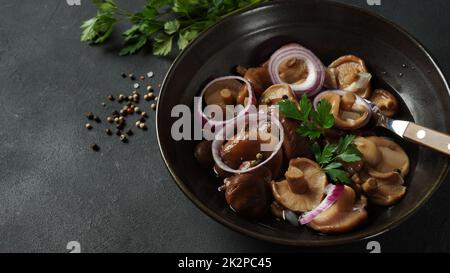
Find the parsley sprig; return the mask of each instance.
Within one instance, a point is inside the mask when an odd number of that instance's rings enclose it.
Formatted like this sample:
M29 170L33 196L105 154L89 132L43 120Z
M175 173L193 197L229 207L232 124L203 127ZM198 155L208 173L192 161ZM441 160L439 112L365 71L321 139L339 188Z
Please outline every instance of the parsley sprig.
M337 145L333 144L326 144L322 151L320 146L317 142L313 144L312 149L315 156L316 161L327 174L334 182L345 184L351 184L352 181L344 170L340 169L343 165L341 162L348 162L346 163L356 162L361 160L361 155L359 151L353 141L355 137L354 135L346 135L343 137L341 137Z
M205 29L220 20L236 12L256 4L268 1L269 0L148 0L144 8L135 14L122 9L116 4L114 0L92 0L97 8L97 12L96 16L83 22L81 26L82 30L81 41L96 44L104 43L111 34L118 21L129 20L133 25L123 33L124 42L124 46L119 55L125 55L134 54L148 43L152 44L154 55L168 55L172 50L175 43L178 49L182 50Z
M292 100L283 100L278 103L280 112L287 118L293 119L300 122L299 126L296 130L297 133L312 140L320 138L323 134L325 129L331 128L334 124L334 118L330 111L332 107L330 103L326 100L321 100L315 110L306 95L303 95L299 103L299 108ZM342 170L343 162L351 163L356 162L361 160L361 154L353 142L355 135L347 135L341 137L337 145L331 143L326 144L322 150L320 146L316 141L312 146L316 161L327 174L333 182L351 185L352 181L344 170Z
M280 112L286 117L289 118L294 119L301 122L299 128L297 129L297 133L312 140L319 138L323 134L324 130L332 127L334 123L334 116L330 113L332 105L326 100L321 100L318 104L315 111L310 101L306 95L303 95L299 103L300 110L295 103L290 100L282 100L278 103Z

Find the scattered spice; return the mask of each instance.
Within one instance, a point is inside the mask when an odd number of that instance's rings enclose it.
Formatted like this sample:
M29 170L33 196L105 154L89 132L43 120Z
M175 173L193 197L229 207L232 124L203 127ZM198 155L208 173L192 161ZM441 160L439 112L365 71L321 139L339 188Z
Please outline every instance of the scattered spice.
M148 116L147 112L141 110L139 106L133 103L139 103L141 93L140 95L139 91L140 85L145 83L134 82L133 86L134 90L129 95L121 94L115 96L111 94L106 97L108 101L116 101L119 103L126 102L126 104L116 110L112 111L110 115L106 117L106 121L111 124L114 124L116 129L112 128L108 128L104 129L106 135L110 136L116 134L119 138L121 142L128 142L128 138L135 134L131 129L126 129L126 117L135 113L138 115L138 119L135 124L138 129L147 130L146 119ZM143 99L147 101L156 100L159 98L154 94L152 85L148 84L146 87L147 93L143 95ZM100 117L95 115L91 112L86 112L85 115L89 120L93 120L99 124L101 121ZM122 78L128 78L134 81L136 78L134 74L130 73L131 74L121 73ZM96 144L91 144L92 150L99 151L100 147ZM86 123L85 126L89 130L93 128L92 123ZM145 81L145 75L140 75L138 80ZM153 72L147 73L147 77L150 78L154 76ZM99 104L104 107L107 107L107 102L104 101ZM153 103L149 106L153 109L156 109L156 103ZM158 87L162 86L158 83Z
M100 147L96 144L92 144L91 147L91 149L95 151L99 151Z
M122 134L121 136L120 134L120 140L123 142L127 142L127 138L126 135Z
M91 112L88 112L85 114L88 119L93 120L94 116L95 115Z

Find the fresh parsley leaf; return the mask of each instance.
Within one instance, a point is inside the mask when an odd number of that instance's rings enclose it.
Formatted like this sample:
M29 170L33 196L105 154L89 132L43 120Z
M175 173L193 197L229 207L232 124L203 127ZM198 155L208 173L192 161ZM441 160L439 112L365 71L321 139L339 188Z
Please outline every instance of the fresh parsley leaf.
M84 42L95 43L103 43L111 34L117 22L129 20L134 25L123 33L124 42L124 48L120 51L120 55L126 55L135 53L147 44L153 44L153 52L157 55L166 55L170 53L172 49L172 45L175 38L179 50L183 49L204 30L216 22L240 10L269 0L148 0L145 6L140 11L133 13L127 11L117 6L114 0L92 0L97 8L97 12L96 16L83 22L81 26L82 31L80 39Z
M179 30L180 26L180 22L177 20L170 20L172 21L167 21L164 25L164 30L166 34L170 35L175 33Z
M164 55L162 56L169 54L172 49L172 45L173 37L162 33L160 33L154 38L153 49L153 54L158 56L159 55Z
M317 108L316 111L312 112L312 117L315 123L316 123L321 127L326 129L331 128L334 124L334 116L330 113L332 106L327 100L323 99L317 104Z
M330 144L326 144L322 151L321 155L320 156L317 160L321 166L329 163L332 161L334 153L336 150L336 145Z
M333 162L329 164L324 168L325 170L332 169L336 169L341 167L342 165L342 163L338 162Z
M138 37L131 39L127 40L125 47L123 47L119 53L120 56L126 55L133 54L143 47L146 43L147 41L147 37L145 36L138 36Z
M352 184L352 180L350 179L345 171L338 169L334 169L328 168L330 169L325 169L325 172L329 175L330 179L334 181L335 182L339 182L344 184L351 185Z
M183 31L179 33L179 35L177 45L180 50L182 50L194 39L199 35L198 31L194 30L186 30L188 31Z
M340 169L343 165L343 162L349 162L347 163L356 162L361 160L361 155L357 148L355 144L352 143L355 137L351 135L347 135L339 139L338 145L332 144L326 144L322 150L317 142L312 145L312 150L315 156L316 161L334 182L342 183L347 184L353 183L344 170Z
M349 135L346 135L342 138L340 140L338 144L338 148L337 152L339 153L343 153L353 141L355 137L356 136L352 135L348 134Z
M285 117L293 119L300 121L304 121L304 116L299 110L294 102L290 100L282 100L278 102L279 110Z
M303 123L305 124L301 124L296 130L297 133L304 137L307 137L312 140L316 139L320 137L322 132L316 127L311 123Z
M318 138L322 135L324 130L332 127L334 123L334 117L330 112L331 108L331 104L325 100L320 101L318 105L317 110L314 110L312 105L310 101L306 95L303 95L299 102L299 110L295 103L289 100L283 100L278 102L279 110L285 117L301 121L300 127L296 131L301 135L308 138L313 140Z
M83 30L81 36L81 41L86 42L91 42L95 44L104 42L108 38L112 32L113 28L117 21L116 19L109 14L100 14L95 17L85 21L81 26Z
M311 112L312 108L312 105L310 101L306 95L302 95L299 105L301 110L301 121L307 121Z

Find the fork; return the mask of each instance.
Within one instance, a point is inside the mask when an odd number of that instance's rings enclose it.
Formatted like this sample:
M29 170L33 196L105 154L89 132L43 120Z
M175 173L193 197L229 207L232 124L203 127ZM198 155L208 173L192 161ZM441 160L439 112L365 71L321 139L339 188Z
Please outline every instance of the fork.
M395 133L401 137L407 140L415 143L421 145L425 146L450 156L450 136L444 133L433 130L420 125L418 125L412 122L402 120L398 120L386 117L376 105L370 101L365 99L372 109L374 116L376 120L376 125L387 129Z

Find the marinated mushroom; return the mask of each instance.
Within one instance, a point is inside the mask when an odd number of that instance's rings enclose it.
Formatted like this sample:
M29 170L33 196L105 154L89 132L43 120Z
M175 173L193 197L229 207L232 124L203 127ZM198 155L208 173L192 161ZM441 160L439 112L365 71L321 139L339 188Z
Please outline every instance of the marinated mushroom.
M272 192L274 197L277 202L286 208L295 212L303 212L311 210L317 206L321 201L324 195L324 189L327 183L327 176L316 162L306 158L298 158L290 160L289 168L286 174L286 179L279 182L272 181Z
M235 105L236 101L239 91L242 87L242 84L238 80L232 79L224 79L226 80L221 80L211 84L205 92L203 97L207 105L217 105L221 107L223 111L223 113L227 113L226 105Z
M196 145L194 152L194 156L202 166L206 168L210 168L214 166L215 163L212 154L212 141L203 140Z
M356 129L360 128L366 124L370 118L371 113L368 105L359 98L355 96L352 92L336 91L330 91L321 93L315 100L315 103L322 99L326 100L330 103L332 107L331 112L334 116L335 122L334 126L340 129L348 130L351 129Z
M403 178L399 173L395 172L390 172L378 177L373 175L362 184L361 187L364 193L368 197L370 201L376 204L381 205L388 206L393 204L400 200L406 193L406 188L407 187L403 186L404 182Z
M392 141L388 139L383 137L372 136L365 139L373 142L377 147L381 155L381 159L376 165L367 167L368 175L376 177L383 177L383 174L394 172L398 172L402 177L405 177L409 171L410 162L408 156L405 152L399 145Z
M295 58L291 58L282 62L278 68L278 72L281 80L284 82L291 84L299 84L303 82L307 79L309 72L308 73L308 68L304 60Z
M395 115L398 109L398 103L397 99L393 94L386 90L382 89L375 89L370 98L371 101L381 110L382 114L388 117L391 117Z
M291 88L288 84L275 84L266 89L261 95L260 100L260 104L272 106L270 105L277 105L278 102L284 99L288 99L296 103L297 105L297 100Z
M364 137L357 137L354 139L354 143L362 155L363 157L364 162L370 165L371 166L375 166L379 164L382 158L381 152L378 149L375 143L368 139Z
M370 83L370 77L367 70L366 66L363 60L353 55L346 55L337 59L329 65L326 78L327 85L331 85L333 88L337 88L348 91L354 92L360 96L367 99L370 97L371 90Z
M362 224L368 217L365 207L367 204L367 199L362 195L358 200L354 190L350 187L344 185L344 190L336 201L332 206L315 217L308 225L311 228L323 233L338 233L349 232Z
M265 90L272 84L268 70L267 65L268 64L264 64L264 65L260 67L248 68L245 72L244 76L243 77L249 81L256 95L261 95L261 93Z
M269 169L263 166L262 166L250 172L241 174L236 174L224 180L225 196L226 201L233 210L240 215L253 219L261 218L266 212L271 202L269 184L271 177L271 173Z
M299 157L305 157L313 160L313 155L310 144L306 138L298 134L296 130L298 127L298 123L294 120L283 117L281 117L281 123L283 127L284 131L283 147L283 151L285 156L288 160Z
M273 135L269 133L261 131L255 132L251 132L258 134L255 136L251 136L247 131L242 131L235 135L222 146L220 153L222 160L226 165L233 169L245 169L256 166L272 155L273 151L261 151L261 144L267 144L275 141ZM264 165L271 170L275 178L279 177L283 160L283 154L281 149Z

